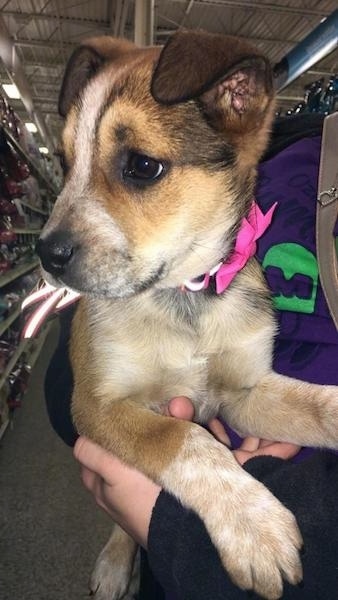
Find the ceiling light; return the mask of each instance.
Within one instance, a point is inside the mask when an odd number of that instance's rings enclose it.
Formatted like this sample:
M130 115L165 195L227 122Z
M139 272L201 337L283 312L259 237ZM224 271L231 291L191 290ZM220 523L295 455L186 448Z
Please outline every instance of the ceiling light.
M35 123L31 122L26 122L25 125L28 131L32 133L37 133L37 131L38 131L36 126Z
M16 85L14 84L2 84L2 86L5 92L9 98L14 99L20 99L21 97L20 93Z
M40 149L39 150L41 154L49 154L49 151L47 147L43 146L38 148Z

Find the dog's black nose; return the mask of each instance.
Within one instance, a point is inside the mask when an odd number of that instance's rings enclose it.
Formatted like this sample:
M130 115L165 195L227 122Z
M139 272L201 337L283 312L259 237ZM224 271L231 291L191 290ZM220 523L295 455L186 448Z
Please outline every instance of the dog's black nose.
M36 245L36 251L40 259L44 269L53 275L57 276L64 273L74 253L74 247L72 243L70 234L65 231L60 231L62 232L53 233L44 238L39 238L39 239Z

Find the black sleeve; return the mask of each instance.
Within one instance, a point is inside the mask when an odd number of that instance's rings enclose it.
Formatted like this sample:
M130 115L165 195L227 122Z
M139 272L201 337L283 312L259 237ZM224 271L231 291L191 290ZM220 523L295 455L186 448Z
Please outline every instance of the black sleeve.
M303 583L298 587L285 584L283 600L336 600L338 587L338 456L329 452L318 452L308 460L298 464L271 457L258 457L246 462L245 469L262 482L295 514L304 539L304 552L302 556L304 575ZM151 569L155 577L171 599L182 600L247 600L249 594L240 590L231 583L221 565L220 560L201 520L191 511L184 509L180 503L167 493L162 492L154 508L150 528L148 542L148 558ZM146 600L154 600L148 596Z
M71 322L76 308L73 306L63 310L59 317L60 323L60 330L58 344L47 369L44 385L44 390L48 415L52 426L56 432L63 440L68 445L73 446L78 436L74 428L71 417L71 399L73 387L73 381L72 370L69 357L69 343L71 327Z

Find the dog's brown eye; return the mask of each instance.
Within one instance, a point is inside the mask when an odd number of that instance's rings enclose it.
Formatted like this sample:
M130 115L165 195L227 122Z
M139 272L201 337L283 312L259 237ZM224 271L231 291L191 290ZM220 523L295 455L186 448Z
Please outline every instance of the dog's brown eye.
M134 153L129 156L127 164L123 172L124 178L137 184L150 183L158 179L164 173L164 167L162 163L148 156L136 153Z

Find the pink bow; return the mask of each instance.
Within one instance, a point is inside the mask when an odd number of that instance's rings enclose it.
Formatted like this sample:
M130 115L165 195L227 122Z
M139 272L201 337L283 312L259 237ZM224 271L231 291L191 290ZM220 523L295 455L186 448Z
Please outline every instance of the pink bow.
M215 276L216 280L216 293L220 294L228 287L235 276L244 266L247 262L256 252L256 241L263 234L270 224L277 202L272 206L264 216L257 203L253 202L247 219L243 218L241 226L236 239L235 247L232 254L226 262L222 263Z

